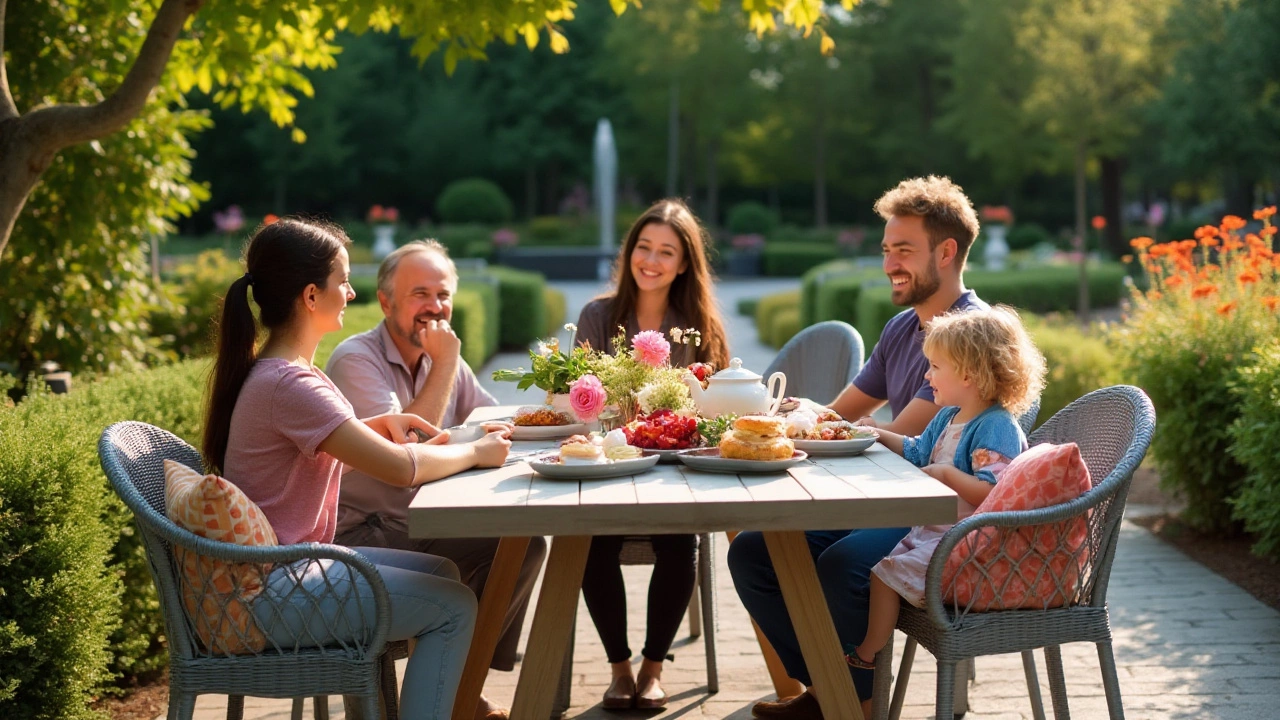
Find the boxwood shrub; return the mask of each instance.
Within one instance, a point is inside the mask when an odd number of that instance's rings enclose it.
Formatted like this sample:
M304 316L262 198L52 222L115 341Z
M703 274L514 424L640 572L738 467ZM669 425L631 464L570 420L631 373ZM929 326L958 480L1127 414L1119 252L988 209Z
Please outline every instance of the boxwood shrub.
M555 288L544 285L543 294L545 309L544 315L546 320L543 333L544 337L555 335L566 322L567 302L564 293Z
M806 243L767 243L762 250L762 263L763 273L767 276L798 277L814 267L838 258L838 249L832 244Z
M1232 444L1230 452L1246 471L1237 496L1231 499L1234 517L1243 522L1245 529L1256 537L1252 551L1261 556L1280 557L1280 463L1280 378L1280 340L1273 340L1257 348L1254 361L1239 370L1237 385L1231 390L1240 400L1240 415L1230 429Z
M1044 266L1008 271L973 270L964 274L965 284L989 303L1001 303L1038 313L1074 311L1078 304L1079 268L1074 266ZM1116 262L1089 266L1090 307L1115 307L1124 294L1123 278L1126 274L1124 266Z
M729 209L726 224L730 232L736 235L755 234L769 236L777 225L778 219L775 213L763 204L753 201L747 201L736 204Z
M801 278L801 295L800 314L801 322L807 326L816 322L816 295L818 287L828 279L832 277L853 273L857 271L856 265L852 261L840 259L822 263L811 268L804 273Z
M540 273L493 265L488 272L497 279L500 304L500 346L526 346L538 337L547 324L544 296L545 277Z
M460 283L454 299L453 318L451 324L462 343L461 356L474 370L478 370L498 350L500 334L500 310L498 285L496 281L488 282L481 280L465 280Z
M498 224L508 222L513 214L513 207L510 200L497 184L482 178L470 178L451 182L442 192L436 202L437 215L446 223L471 223Z
M801 330L799 307L795 305L781 308L773 314L767 342L774 348L780 348Z
M800 290L793 290L767 295L759 299L755 312L755 323L758 335L762 342L769 343L772 337L773 319L774 314L782 310L793 307L797 308L797 321L800 296Z

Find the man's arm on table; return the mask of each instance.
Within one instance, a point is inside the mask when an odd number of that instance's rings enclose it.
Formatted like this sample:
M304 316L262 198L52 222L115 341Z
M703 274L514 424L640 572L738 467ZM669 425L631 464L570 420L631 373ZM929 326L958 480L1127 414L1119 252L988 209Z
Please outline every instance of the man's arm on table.
M938 406L931 401L918 397L914 399L889 423L881 425L869 417L871 413L880 408L886 401L870 396L851 383L829 406L847 420L882 428L902 435L913 436L920 435L939 410Z
M874 397L864 392L851 382L829 406L847 420L855 421L861 418L869 416L877 409L884 405L886 400Z

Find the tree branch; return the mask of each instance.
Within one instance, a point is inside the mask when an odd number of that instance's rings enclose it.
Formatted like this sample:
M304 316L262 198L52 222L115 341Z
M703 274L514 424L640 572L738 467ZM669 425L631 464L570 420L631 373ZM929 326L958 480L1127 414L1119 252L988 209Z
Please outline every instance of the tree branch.
M103 137L119 130L140 113L150 94L162 76L176 41L187 19L201 8L204 0L164 0L151 25L137 58L122 83L111 96L91 106L55 105L32 110L22 120L29 124L33 135L41 139L47 150L54 152L71 145Z
M0 0L0 122L17 117L18 113L8 83L6 65L4 58L4 41L6 22L6 6L7 0Z

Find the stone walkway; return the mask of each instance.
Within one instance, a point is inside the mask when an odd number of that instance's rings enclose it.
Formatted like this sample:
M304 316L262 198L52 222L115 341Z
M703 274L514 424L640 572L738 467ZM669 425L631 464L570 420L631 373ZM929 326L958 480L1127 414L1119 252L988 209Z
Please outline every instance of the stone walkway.
M1198 719L1245 720L1280 717L1280 614L1132 523L1124 523L1109 592L1115 651L1126 717L1132 720ZM664 676L672 702L663 714L603 712L598 702L609 681L609 667L584 605L580 604L574 663L573 705L565 717L575 720L633 717L749 719L753 702L772 698L772 688L744 610L736 597L725 564L726 543L721 535L716 542L719 622L717 632L720 693L707 696L703 642L688 638L687 628L680 633ZM971 686L969 720L1011 720L1032 717L1018 655L982 657L977 662L977 681ZM734 351L749 368L762 373L774 352L757 341L752 322L735 314L737 299L794 287L794 281L722 282L717 289ZM1077 718L1106 718L1106 707L1095 649L1089 644L1073 644L1062 648L1072 711ZM919 652L902 717L916 719L932 717L934 677L932 658ZM641 647L648 567L626 567L632 647ZM248 698L245 718L283 720L289 718L290 702ZM496 701L509 703L514 693L516 673L492 673L485 692ZM599 289L592 283L564 283L571 318ZM205 720L225 717L225 697L201 696L195 717ZM510 384L489 384L503 403L537 403L536 390L524 396ZM527 355L502 353L479 373L484 380L494 368L528 365ZM1043 697L1049 698L1042 654L1037 654ZM332 717L342 717L341 698L330 698ZM895 646L900 653L904 638L899 634Z

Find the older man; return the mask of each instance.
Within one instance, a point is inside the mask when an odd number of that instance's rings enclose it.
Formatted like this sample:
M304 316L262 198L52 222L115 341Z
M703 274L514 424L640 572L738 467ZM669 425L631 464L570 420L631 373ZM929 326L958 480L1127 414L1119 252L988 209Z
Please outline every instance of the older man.
M967 254L980 228L972 204L961 188L946 178L931 176L906 180L884 194L874 208L887 221L882 246L884 270L892 286L892 302L908 308L889 321L862 371L830 406L845 417L876 425L868 415L888 401L894 418L884 428L905 435L919 435L939 409L924 374L930 366L922 351L925 325L937 315L988 306L963 285L963 271ZM729 548L728 563L735 587L745 607L778 653L790 676L811 687L799 696L781 702L759 702L752 708L754 718L778 720L822 720L822 714L761 533L745 532L736 537ZM857 530L818 530L805 533L841 642L857 644L866 632L871 567L888 554L910 528L877 528ZM865 715L869 714L873 672L850 669Z
M456 267L440 242L418 240L397 249L385 258L378 272L378 300L386 319L369 331L347 338L337 347L327 363L326 372L353 405L359 418L390 412L414 413L441 428L462 423L475 408L496 405L496 400L479 383L472 369L460 356L461 342L449 326L458 280ZM458 566L462 580L480 596L487 580L498 539L417 539L407 536L407 508L415 489L393 487L364 474L350 470L342 479L336 542L350 546L379 546L416 551L449 558ZM523 564L515 593L491 667L498 670L513 670L523 618L546 548L542 538L532 538ZM486 717L488 702L482 702L479 717Z

